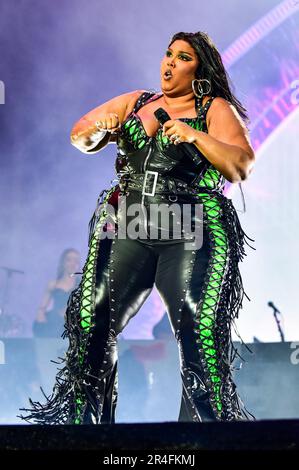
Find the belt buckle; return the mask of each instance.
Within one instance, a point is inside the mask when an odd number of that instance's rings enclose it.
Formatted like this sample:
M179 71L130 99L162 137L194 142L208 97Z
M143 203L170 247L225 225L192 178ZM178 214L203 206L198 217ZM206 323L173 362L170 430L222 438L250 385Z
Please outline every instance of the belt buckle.
M144 195L150 196L154 196L155 193L158 176L159 173L156 171L146 170L143 184L142 193ZM154 179L153 188L151 192L146 192L145 189L147 182L147 178L149 174L153 174L154 175Z

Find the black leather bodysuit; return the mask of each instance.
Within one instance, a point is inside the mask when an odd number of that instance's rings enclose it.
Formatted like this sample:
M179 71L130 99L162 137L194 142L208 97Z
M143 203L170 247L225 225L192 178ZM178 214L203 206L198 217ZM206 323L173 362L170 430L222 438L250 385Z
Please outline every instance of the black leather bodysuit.
M162 137L162 125L158 130L155 136L151 137L147 135L142 122L138 114L139 109L144 105L159 98L161 93L147 92L140 96L133 110L122 125L120 134L118 138L118 155L115 167L120 179L121 194L125 194L127 207L132 204L140 204L143 211L141 215L144 229L144 236L148 239L153 239L153 228L157 229L157 239L167 241L161 237L162 231L169 236L169 240L185 238L184 233L180 232L174 233L172 218L166 218L164 222L162 217L156 217L159 210L159 204L177 205L182 209L184 205L189 204L194 219L195 215L194 204L201 202L197 196L198 192L206 188L210 191L222 192L226 180L217 169L213 167L200 151L193 144L189 144L189 148L192 152L192 157L185 152L181 145L175 146L166 136ZM199 105L197 99L195 102L196 118L184 118L178 119L199 130L208 132L205 117L213 98L211 98L204 107ZM126 216L126 224L130 223L134 216L130 217ZM180 228L184 227L181 222Z
M223 195L225 179L208 161L195 146L190 144L192 156L186 155L182 148L163 137L161 127L154 138L147 136L137 111L145 104L161 95L149 90L140 96L133 110L122 124L117 143L118 151L115 166L118 177L117 184L100 194L98 207L90 223L89 251L79 287L73 291L68 303L65 335L71 340L64 368L59 372L54 394L45 405L36 404L27 419L40 423L114 423L118 392L117 371L117 337L146 300L155 284L165 305L173 333L178 343L182 383L182 399L178 420L183 421L204 421L248 419L248 415L235 389L231 371L234 349L231 338L231 324L238 314L245 293L238 265L245 253L244 246L246 235L242 229L232 202ZM147 235L155 224L149 215L149 205L154 202L178 203L181 207L187 203L200 203L203 209L202 218L203 239L200 247L185 249L190 236L181 230L182 238L172 236L168 239L144 237L122 238L118 236L123 215L119 209L120 197L126 197L127 208L131 203L141 203L147 215L141 222ZM181 119L200 131L207 132L206 114L213 97L204 105L196 100L197 119ZM107 236L111 222L115 222L112 238ZM158 221L155 227L164 231L163 221ZM116 210L110 218L109 205Z

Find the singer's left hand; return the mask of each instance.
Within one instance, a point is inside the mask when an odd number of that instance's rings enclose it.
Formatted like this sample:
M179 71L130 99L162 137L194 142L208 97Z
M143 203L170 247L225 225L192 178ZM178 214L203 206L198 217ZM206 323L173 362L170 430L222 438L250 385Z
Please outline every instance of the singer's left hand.
M163 131L162 135L168 137L172 141L171 137L175 135L179 137L180 143L184 142L191 143L195 141L196 137L196 130L188 124L176 119L172 119L165 122L163 126ZM176 145L179 143L174 142L172 142Z

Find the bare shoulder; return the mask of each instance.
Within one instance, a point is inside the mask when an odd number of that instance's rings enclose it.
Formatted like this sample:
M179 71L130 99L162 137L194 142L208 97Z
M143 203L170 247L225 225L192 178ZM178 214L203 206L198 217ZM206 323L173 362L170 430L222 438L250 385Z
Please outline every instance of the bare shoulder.
M129 93L129 100L127 104L126 110L126 114L125 118L128 116L133 109L136 103L136 102L141 95L147 91L148 90L143 90L137 89L139 90L135 90Z
M97 114L106 112L111 113L117 113L118 117L121 124L126 118L130 111L131 107L133 108L135 103L139 97L146 90L134 90L123 94L116 96L110 100L104 103L95 110ZM93 115L89 117L94 117Z
M216 113L228 111L229 107L231 107L232 106L230 102L224 98L222 97L216 96L212 101L207 113L207 117L209 115L210 117L216 114Z
M128 92L115 96L112 98L93 109L83 116L82 120L93 122L99 119L99 115L100 116L107 113L115 113L118 115L120 123L124 120L126 115L126 111L129 106L131 102L135 100L137 96L143 92L143 90L133 90L135 91Z
M104 115L111 113L117 114L120 124L125 120L130 111L131 107L142 93L145 91L143 90L134 90L129 92L123 93L112 98L91 110L80 119L75 125L73 130L79 127L83 127L84 128L91 123L93 123L98 120ZM90 153L95 153L105 146L111 142L115 142L116 138L115 134L110 134L107 143L107 138L104 144L104 138Z
M139 89L128 92L127 92L116 97L115 99L120 101L128 107L131 103L138 99L140 95L146 91L147 90L142 90Z
M213 100L208 110L207 115L207 123L209 127L212 122L216 123L216 119L219 125L231 123L239 124L242 128L246 129L244 122L234 105L224 98L217 96Z
M146 90L142 90L138 89L119 96L120 100L121 99L125 98L125 105L123 108L123 112L121 116L120 117L120 121L121 123L125 121L128 116L133 110L137 100ZM112 134L109 139L109 143L113 143L117 142L117 136L116 134Z
M207 113L207 116L210 112L209 121L207 117L208 131L209 135L224 143L239 146L249 154L254 159L254 150L251 144L248 130L245 123L234 105L227 100L221 97L215 97Z

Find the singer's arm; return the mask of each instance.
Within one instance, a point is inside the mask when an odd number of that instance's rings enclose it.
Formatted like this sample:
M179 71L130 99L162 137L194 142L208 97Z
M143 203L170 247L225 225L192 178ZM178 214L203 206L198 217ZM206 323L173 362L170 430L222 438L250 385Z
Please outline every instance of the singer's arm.
M72 128L70 136L71 144L78 148L82 152L88 154L97 153L109 143L116 142L117 138L116 133L101 131L97 128L96 122L102 119L106 120L108 113L117 113L119 125L123 122L127 114L127 109L129 109L132 102L135 102L142 92L141 90L136 90L115 97L90 111L76 122Z
M233 183L242 181L247 179L253 168L255 160L255 155L249 139L248 131L237 111L228 101L220 97L216 97L213 101L207 113L208 134L202 131L194 130L194 140L191 141L213 165L216 168L222 173L227 180Z

